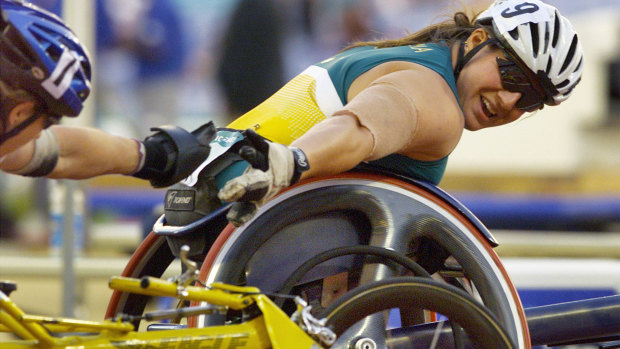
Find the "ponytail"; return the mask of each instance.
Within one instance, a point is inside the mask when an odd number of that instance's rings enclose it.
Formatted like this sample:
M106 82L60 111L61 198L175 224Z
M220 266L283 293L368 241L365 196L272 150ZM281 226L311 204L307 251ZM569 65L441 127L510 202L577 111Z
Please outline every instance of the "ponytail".
M463 12L459 11L454 14L452 19L431 25L416 32L397 39L391 39L371 41L356 42L346 47L343 51L353 48L363 46L375 46L378 48L382 48L429 43L445 42L449 46L458 41L464 40L477 28L482 27L473 21Z

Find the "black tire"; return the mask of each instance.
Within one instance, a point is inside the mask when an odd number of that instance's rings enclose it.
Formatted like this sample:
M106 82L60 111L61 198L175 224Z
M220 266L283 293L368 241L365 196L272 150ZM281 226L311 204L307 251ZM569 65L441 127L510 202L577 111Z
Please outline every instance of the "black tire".
M455 322L468 334L471 341L479 347L485 349L510 349L515 347L506 333L493 314L475 300L468 294L458 288L428 278L412 277L400 277L373 282L359 287L343 296L325 310L322 317L327 320L326 326L330 328L339 336L352 326L370 315L392 309L411 311L417 309L424 309L434 311L447 317L451 324ZM355 343L337 343L338 347L354 347ZM352 338L354 342L361 338ZM420 347L412 343L412 347ZM388 342L388 347L394 347Z

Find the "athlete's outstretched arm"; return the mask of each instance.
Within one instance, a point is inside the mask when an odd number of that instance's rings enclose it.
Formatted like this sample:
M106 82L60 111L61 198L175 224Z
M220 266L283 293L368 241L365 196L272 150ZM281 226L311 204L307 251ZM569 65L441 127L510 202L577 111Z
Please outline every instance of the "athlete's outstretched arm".
M140 159L139 144L136 140L111 134L94 128L58 126L53 129L58 138L60 153L57 165L48 177L53 178L63 178L82 179L107 174L120 174L124 175L131 174L138 166Z
M437 97L423 94L423 89L417 81L427 81L429 76L414 70L402 70L386 74L373 80L356 95L351 100L343 109L312 127L309 131L287 146L270 142L255 135L248 130L254 151L245 151L240 154L252 164L241 176L231 179L217 194L222 201L235 202L227 216L234 225L241 225L252 217L256 209L284 188L304 178L341 173L351 169L362 162L381 158L394 153L418 156L414 151L421 149L421 160L442 158L451 150L458 139L459 133L450 130L463 130L459 122L449 122L449 113L426 113L427 108L419 108L415 101ZM255 161L260 158L256 153L262 154L266 162ZM434 72L430 79L439 79Z
M335 174L349 170L364 161L377 159L404 149L414 141L419 124L419 115L415 100L420 88L416 81L420 81L416 71L408 70L400 70L382 76L372 81L353 97L344 108L315 126L290 145L303 149L308 158L311 169L303 174L301 178L308 178L313 176Z
M138 166L140 160L139 143L131 139L114 135L92 128L64 126L54 126L47 130L43 131L38 140L33 140L15 151L7 155L0 165L4 171L22 174L26 174L38 171L41 167L52 166L49 170L42 169L46 177L53 178L83 179L106 174L131 174ZM27 169L28 164L32 162L35 151L35 141L39 142L39 147L47 150L39 151L38 156L47 157L46 153L59 152L54 163L46 164L46 159L38 163L38 168Z
M143 141L122 137L92 128L63 126L56 126L41 132L40 137L2 159L1 167L4 171L27 176L45 176L51 178L83 179L101 175L112 174L132 175L139 178L150 180L152 187L164 187L172 185L191 174L196 167L206 159L210 151L209 143L215 138L216 129L211 121L190 132L176 126L166 125L150 129L154 132Z

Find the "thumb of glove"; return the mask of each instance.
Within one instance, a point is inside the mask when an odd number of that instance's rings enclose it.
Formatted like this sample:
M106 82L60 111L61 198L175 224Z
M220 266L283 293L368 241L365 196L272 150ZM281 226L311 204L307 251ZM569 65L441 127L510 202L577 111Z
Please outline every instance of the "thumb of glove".
M236 228L242 225L248 221L253 217L257 210L257 206L254 202L243 201L241 202L235 202L231 207L227 214L227 218L230 223L232 223Z

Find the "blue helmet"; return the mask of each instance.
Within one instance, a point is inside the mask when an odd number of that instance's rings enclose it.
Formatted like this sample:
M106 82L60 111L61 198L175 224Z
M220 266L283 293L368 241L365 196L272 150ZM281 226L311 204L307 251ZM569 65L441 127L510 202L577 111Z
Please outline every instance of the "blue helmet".
M83 103L90 93L91 66L86 48L82 46L73 32L55 15L29 3L18 0L0 0L0 79L10 86L28 91L39 98L45 113L56 116L77 116L83 108Z

